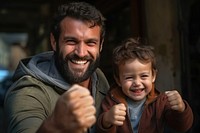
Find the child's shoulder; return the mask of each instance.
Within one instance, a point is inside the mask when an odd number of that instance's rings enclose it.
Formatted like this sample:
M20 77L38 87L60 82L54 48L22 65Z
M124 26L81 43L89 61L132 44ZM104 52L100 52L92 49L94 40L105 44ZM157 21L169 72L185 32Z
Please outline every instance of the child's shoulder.
M156 100L161 101L166 101L167 99L167 97L165 93L164 92L160 92L156 99Z
M152 114L156 113L157 117L160 118L163 113L164 111L165 113L165 111L170 109L169 103L167 99L167 95L166 97L165 93L161 93L163 92L159 93L152 101L147 101L146 103L146 107L145 111L146 110L145 112L151 112Z
M157 94L157 96L153 102L151 103L154 104L156 107L163 108L165 107L169 105L168 104L167 100L168 102L166 94L162 92L161 93L160 92L158 96Z

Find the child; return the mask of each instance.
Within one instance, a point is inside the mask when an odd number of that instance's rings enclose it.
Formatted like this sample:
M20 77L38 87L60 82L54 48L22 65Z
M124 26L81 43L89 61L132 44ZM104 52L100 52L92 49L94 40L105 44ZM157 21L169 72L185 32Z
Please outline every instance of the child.
M153 87L155 82L157 70L156 69L156 62L152 47L147 45L143 45L138 41L132 38L129 38L123 42L120 46L116 47L113 52L113 61L114 77L116 84L112 86L108 94L102 103L102 107L104 112L100 114L97 124L98 124L98 132L103 133L163 133L165 125L169 126L173 129L180 132L187 132L192 125L193 121L193 114L191 109L189 105L186 101L182 99L180 95L176 90L168 91L164 93L161 93Z

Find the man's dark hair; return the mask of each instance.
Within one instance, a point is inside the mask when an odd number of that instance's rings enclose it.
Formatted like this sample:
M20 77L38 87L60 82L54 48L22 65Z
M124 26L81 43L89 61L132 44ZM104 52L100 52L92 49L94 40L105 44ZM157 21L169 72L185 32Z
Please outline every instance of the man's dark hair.
M60 23L65 17L69 17L86 22L88 22L90 25L90 27L99 26L100 26L101 30L101 43L104 38L105 34L105 19L99 10L98 10L93 6L88 3L84 2L71 2L59 6L57 11L53 19L53 21L51 27L51 31L53 34L56 41L57 42L60 35Z

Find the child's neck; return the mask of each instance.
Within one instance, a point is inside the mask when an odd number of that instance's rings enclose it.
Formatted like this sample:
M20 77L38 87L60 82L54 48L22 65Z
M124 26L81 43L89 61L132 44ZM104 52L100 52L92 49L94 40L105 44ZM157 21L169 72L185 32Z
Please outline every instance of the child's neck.
M131 106L136 107L142 104L146 101L146 97L143 99L138 101L132 100L132 99L128 97L126 100Z

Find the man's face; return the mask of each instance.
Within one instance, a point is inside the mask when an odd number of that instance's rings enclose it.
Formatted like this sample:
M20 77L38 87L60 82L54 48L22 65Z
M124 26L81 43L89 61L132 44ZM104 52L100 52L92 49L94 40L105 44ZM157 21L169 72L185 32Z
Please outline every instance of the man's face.
M67 17L66 18L62 20L60 25L61 31L59 39L59 44L56 44L56 49L54 49L57 53L57 63L58 68L65 80L66 80L70 83L78 83L82 82L87 79L88 79L98 66L100 58L100 51L101 47L100 42L100 27L98 26L91 27L86 23L82 21Z

